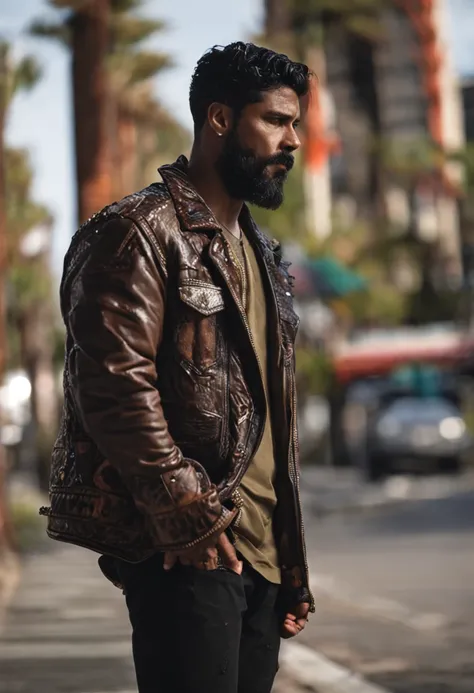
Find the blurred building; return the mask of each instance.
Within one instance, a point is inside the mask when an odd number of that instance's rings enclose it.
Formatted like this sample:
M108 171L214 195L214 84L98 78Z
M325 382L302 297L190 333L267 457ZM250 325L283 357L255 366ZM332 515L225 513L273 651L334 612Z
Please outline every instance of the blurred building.
M320 238L328 235L333 217L351 226L355 217L369 220L383 216L401 230L410 229L424 240L438 244L440 261L445 273L461 276L459 199L462 182L462 170L458 164L438 164L428 143L447 150L459 151L465 142L461 90L453 64L451 47L447 35L446 0L393 0L392 6L380 10L376 21L359 32L333 10L316 16L324 32L324 44L307 48L307 61L319 77L318 93L310 106L306 147L306 186L310 226ZM293 17L285 0L266 0L266 29L270 36L284 35L301 29L301 17ZM308 23L316 20L308 11Z
M466 140L469 142L474 142L474 77L468 80L465 80L462 86L463 105L464 117L464 124L466 136Z

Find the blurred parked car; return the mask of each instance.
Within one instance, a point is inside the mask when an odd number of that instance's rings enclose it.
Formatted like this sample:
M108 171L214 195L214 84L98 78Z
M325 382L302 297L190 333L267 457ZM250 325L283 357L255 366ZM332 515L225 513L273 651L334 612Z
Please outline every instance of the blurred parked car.
M370 480L377 480L396 470L425 471L441 468L446 471L458 471L462 464L463 456L474 445L460 409L451 401L441 397L432 397L428 398L407 396L395 399L374 416L368 429L365 454L362 463L366 477Z

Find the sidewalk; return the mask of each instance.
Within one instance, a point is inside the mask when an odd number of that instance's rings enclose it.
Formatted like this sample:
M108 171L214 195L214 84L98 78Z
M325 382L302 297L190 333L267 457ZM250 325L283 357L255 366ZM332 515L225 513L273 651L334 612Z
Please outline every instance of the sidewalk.
M21 574L21 567L19 559L15 554L9 551L0 551L0 628L1 626L1 615L15 593L18 586Z
M20 586L0 627L0 693L137 693L131 655L130 628L122 594L102 576L97 565L97 556L85 550L49 542L47 551L30 556L25 562ZM287 673L281 671L273 693L299 693L303 690L294 686Z
M56 545L50 544L48 552L30 556L25 562L20 586L7 612L5 621L0 627L0 693L135 693L136 689L131 654L129 625L121 593L101 576L95 557L91 552L66 546Z

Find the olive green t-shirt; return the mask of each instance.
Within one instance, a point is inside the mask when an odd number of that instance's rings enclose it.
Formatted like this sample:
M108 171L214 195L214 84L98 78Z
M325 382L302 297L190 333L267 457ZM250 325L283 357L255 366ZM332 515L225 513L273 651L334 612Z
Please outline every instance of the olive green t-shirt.
M267 404L267 416L261 442L241 482L239 489L243 502L240 520L234 528L237 549L252 566L256 570L270 582L279 584L281 580L278 557L273 531L273 515L277 500L274 485L275 468L270 401L268 393L267 332L267 314L266 299L260 269L253 249L247 239L243 235L243 248L238 238L229 232L224 230L224 236L231 246L238 261L240 270L245 273L245 297L247 317L260 366Z

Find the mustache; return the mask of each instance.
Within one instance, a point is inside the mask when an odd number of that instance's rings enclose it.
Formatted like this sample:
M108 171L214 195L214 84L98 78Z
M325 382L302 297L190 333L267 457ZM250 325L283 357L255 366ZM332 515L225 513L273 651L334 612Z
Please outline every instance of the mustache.
M265 160L264 168L271 165L284 165L288 172L293 168L295 161L294 156L287 152L281 152Z

